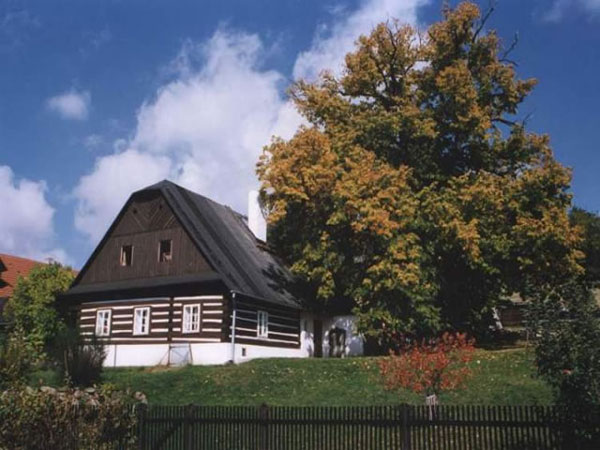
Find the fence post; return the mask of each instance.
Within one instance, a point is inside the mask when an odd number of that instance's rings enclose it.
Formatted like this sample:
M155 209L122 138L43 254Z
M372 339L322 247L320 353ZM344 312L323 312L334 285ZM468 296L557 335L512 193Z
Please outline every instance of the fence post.
M263 403L260 407L259 412L259 450L269 450L269 409L268 405Z
M185 406L184 427L184 450L193 450L194 446L193 445L192 438L193 422L192 422L194 411L194 404L189 404Z
M401 404L402 422L402 428L401 426L402 431L401 436L402 434L402 450L410 450L411 448L410 423L409 425L408 415L410 406L406 404Z
M147 408L147 404L142 403L137 406L137 433L139 448L141 450L145 450L146 446L146 426Z

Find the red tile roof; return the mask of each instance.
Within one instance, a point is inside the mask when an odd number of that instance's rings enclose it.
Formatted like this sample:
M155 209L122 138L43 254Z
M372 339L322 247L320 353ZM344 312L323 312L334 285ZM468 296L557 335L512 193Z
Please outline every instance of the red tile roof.
M39 264L44 264L44 263L24 258L0 253L0 298L11 297L19 276L27 276L33 267Z

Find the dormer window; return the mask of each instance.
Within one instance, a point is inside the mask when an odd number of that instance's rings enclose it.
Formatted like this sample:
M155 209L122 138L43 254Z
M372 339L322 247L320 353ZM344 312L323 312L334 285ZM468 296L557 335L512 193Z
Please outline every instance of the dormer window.
M132 264L133 252L133 245L124 245L121 247L120 260L120 265L123 266L131 266Z
M161 240L159 243L159 252L158 256L159 262L167 262L172 260L172 241L170 240Z

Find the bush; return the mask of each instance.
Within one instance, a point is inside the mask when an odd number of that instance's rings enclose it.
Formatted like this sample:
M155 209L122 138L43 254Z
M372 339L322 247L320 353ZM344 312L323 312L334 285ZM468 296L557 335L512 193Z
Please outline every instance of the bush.
M529 320L533 335L537 338L535 351L538 374L553 388L556 403L574 409L593 407L600 404L600 311L591 292L585 284L574 282L539 296L532 303L529 313Z
M23 331L17 328L0 343L0 389L4 389L14 384L22 381L25 377L32 365L32 362L29 357L30 351Z
M76 329L65 329L59 333L55 341L53 350L54 358L61 375L67 384L83 387L91 386L100 382L106 353L104 345L96 339L85 341Z
M85 390L71 389L61 390L45 387L34 389L20 385L0 393L0 447L21 450L53 449L58 450L113 448L117 445L121 448L135 448L135 434L136 416L135 405L145 401L144 395L138 393L132 396L129 392L121 392L108 385L95 389L89 388Z
M465 364L471 360L474 349L474 340L466 338L466 334L455 334L445 333L441 338L428 341L424 340L407 346L398 353L390 352L390 356L379 361L379 369L387 389L395 389L402 388L429 395L436 395L445 390L451 390L461 387L471 375L471 371Z

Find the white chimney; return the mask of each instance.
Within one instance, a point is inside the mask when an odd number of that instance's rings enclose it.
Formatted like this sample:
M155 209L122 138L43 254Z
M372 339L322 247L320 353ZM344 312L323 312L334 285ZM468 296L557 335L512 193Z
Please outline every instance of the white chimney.
M258 239L260 239L266 242L266 232L267 230L266 221L263 215L259 202L259 191L253 190L248 193L248 227Z

